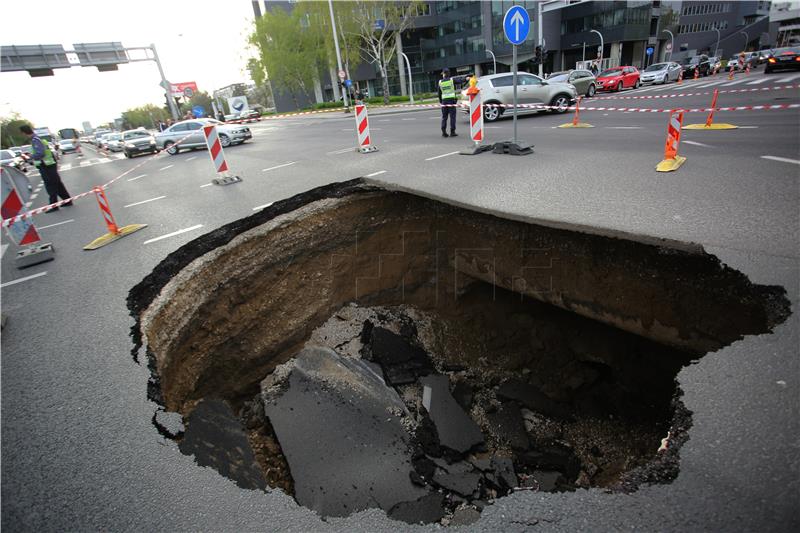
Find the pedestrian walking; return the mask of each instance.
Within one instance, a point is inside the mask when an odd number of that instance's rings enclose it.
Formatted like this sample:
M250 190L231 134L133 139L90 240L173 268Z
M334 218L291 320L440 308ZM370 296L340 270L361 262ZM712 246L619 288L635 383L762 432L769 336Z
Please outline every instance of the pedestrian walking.
M457 101L454 81L450 76L450 72L448 68L444 68L441 74L443 76L438 85L438 98L441 105L442 114L441 129L443 137L453 137L457 136L456 131L456 109L455 105ZM447 126L448 116L450 121L450 134L447 133Z
M49 196L49 204L57 203L59 196L63 200L69 200L70 196L61 179L57 169L56 159L54 153L51 149L49 142L35 134L31 126L25 124L20 127L20 131L29 138L32 146L32 157L34 161L34 165L38 168L44 182L46 190ZM73 201L69 201L63 204L65 206L71 206ZM60 207L53 207L48 212L56 211Z

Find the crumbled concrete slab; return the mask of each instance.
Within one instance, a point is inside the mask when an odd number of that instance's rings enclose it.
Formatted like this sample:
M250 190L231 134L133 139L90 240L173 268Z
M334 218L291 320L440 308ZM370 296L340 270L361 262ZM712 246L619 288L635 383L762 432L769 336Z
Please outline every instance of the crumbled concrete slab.
M432 523L440 521L445 516L444 503L444 495L437 492L432 492L412 502L403 502L396 505L388 512L388 516L393 519L411 524L426 523Z
M527 450L530 446L530 441L524 423L522 414L518 406L512 403L507 403L500 406L496 412L487 413L487 418L490 429L495 436L503 443L508 443L514 450Z
M479 483L482 476L480 473L476 472L471 464L464 462L460 462L438 468L433 477L433 482L443 488L457 493L465 497L471 497L474 492L479 488Z
M543 471L535 470L532 477L537 481L539 491L551 492L557 490L560 483L564 482L562 473L555 471Z
M406 338L382 327L373 327L369 333L370 338L368 359L379 363L383 369L387 382L394 386L414 383L418 377L432 373L434 368L429 356L420 348L411 344Z
M515 471L513 461L510 457L498 456L493 456L491 460L491 465L495 473L496 479L499 484L504 490L508 490L518 486L519 482Z
M512 380L507 381L500 386L497 391L498 397L517 401L532 411L540 413L550 417L561 419L566 419L570 417L570 411L569 407L553 400L540 391L535 385L518 380Z
M198 465L211 467L224 476L235 481L238 486L247 489L266 489L266 482L254 456L243 427L227 403L218 399L208 399L200 402L188 417L184 436L178 445L181 452L187 455L193 455Z
M465 526L470 525L478 521L481 515L476 509L469 507L464 507L456 510L450 522L450 526Z
M519 462L535 469L546 470L554 470L563 473L568 481L574 481L577 477L580 471L580 462L572 450L562 445L554 444L548 446L542 447L519 454L517 458Z
M294 359L282 366L262 382L262 398L265 413L273 427L291 471L298 503L314 510L322 516L345 516L357 511L376 506L388 511L401 502L413 502L427 492L411 482L410 437L401 421L406 409L396 392L364 361L341 357L331 349L310 347L301 351Z
M474 447L484 443L484 438L478 426L464 411L450 394L448 377L443 375L430 375L419 380L423 388L423 406L427 409L431 419L436 427L441 445L459 453L465 453Z

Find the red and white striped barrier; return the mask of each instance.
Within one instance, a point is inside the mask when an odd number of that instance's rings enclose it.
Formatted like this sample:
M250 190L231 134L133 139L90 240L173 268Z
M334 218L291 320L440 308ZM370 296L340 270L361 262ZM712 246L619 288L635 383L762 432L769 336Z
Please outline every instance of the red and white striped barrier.
M492 145L483 145L484 136L482 99L480 91L477 87L477 81L473 76L470 80L470 86L467 90L469 101L470 137L474 144L458 152L464 155L475 155L484 151L492 150Z
M23 195L18 190L11 173L12 171L2 167L0 171L2 175L2 219L11 221L7 227L7 232L12 241L21 246L31 245L41 240L37 231L33 223L23 218L16 217L24 207Z
M358 144L356 150L361 153L368 153L378 151L377 147L371 144L368 117L368 112L366 106L362 104L357 104L355 107L355 116L357 135L357 140Z
M660 172L667 172L677 170L686 160L686 158L678 155L678 150L682 127L683 115L682 111L671 113L669 121L664 154L664 159L656 166L656 170Z
M147 224L132 224L122 227L118 227L111 211L110 205L102 186L95 186L92 190L96 198L105 224L109 232L97 238L82 248L85 250L95 250L125 236L147 227Z
M95 195L104 221L110 233L117 235L119 233L119 229L112 214L108 200L102 187L97 186L92 189Z
M224 155L224 151L215 125L211 124L203 127L203 129L209 154L217 174L223 176L211 180L214 185L226 185L242 181L239 176L231 176L229 173L229 168Z

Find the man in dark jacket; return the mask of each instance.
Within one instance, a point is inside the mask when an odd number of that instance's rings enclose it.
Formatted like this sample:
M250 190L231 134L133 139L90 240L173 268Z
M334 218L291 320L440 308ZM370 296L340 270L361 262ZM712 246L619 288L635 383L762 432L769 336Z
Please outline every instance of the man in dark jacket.
M450 75L449 69L445 68L442 72L442 78L439 82L438 87L438 96L442 111L441 129L443 137L453 137L457 136L456 131L456 108L457 98L455 84ZM446 132L448 116L450 121L450 135Z
M44 182L46 190L49 196L49 204L57 203L59 195L64 200L69 200L70 196L61 179L57 169L57 165L54 154L48 142L35 134L33 130L29 125L25 124L20 127L20 131L31 139L32 151L32 157L34 161L34 165L38 168ZM72 201L67 201L62 205L67 206L72 206ZM57 206L47 211L49 212L55 211L60 208Z

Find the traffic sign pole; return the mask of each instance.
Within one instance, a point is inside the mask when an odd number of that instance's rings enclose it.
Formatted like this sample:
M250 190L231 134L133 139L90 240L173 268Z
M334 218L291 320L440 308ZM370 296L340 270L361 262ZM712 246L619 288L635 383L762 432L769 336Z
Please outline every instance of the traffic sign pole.
M513 45L512 59L513 69L513 137L513 141L516 145L518 136L517 123L517 106L518 102L517 87L517 69L518 71L517 62L517 45Z

